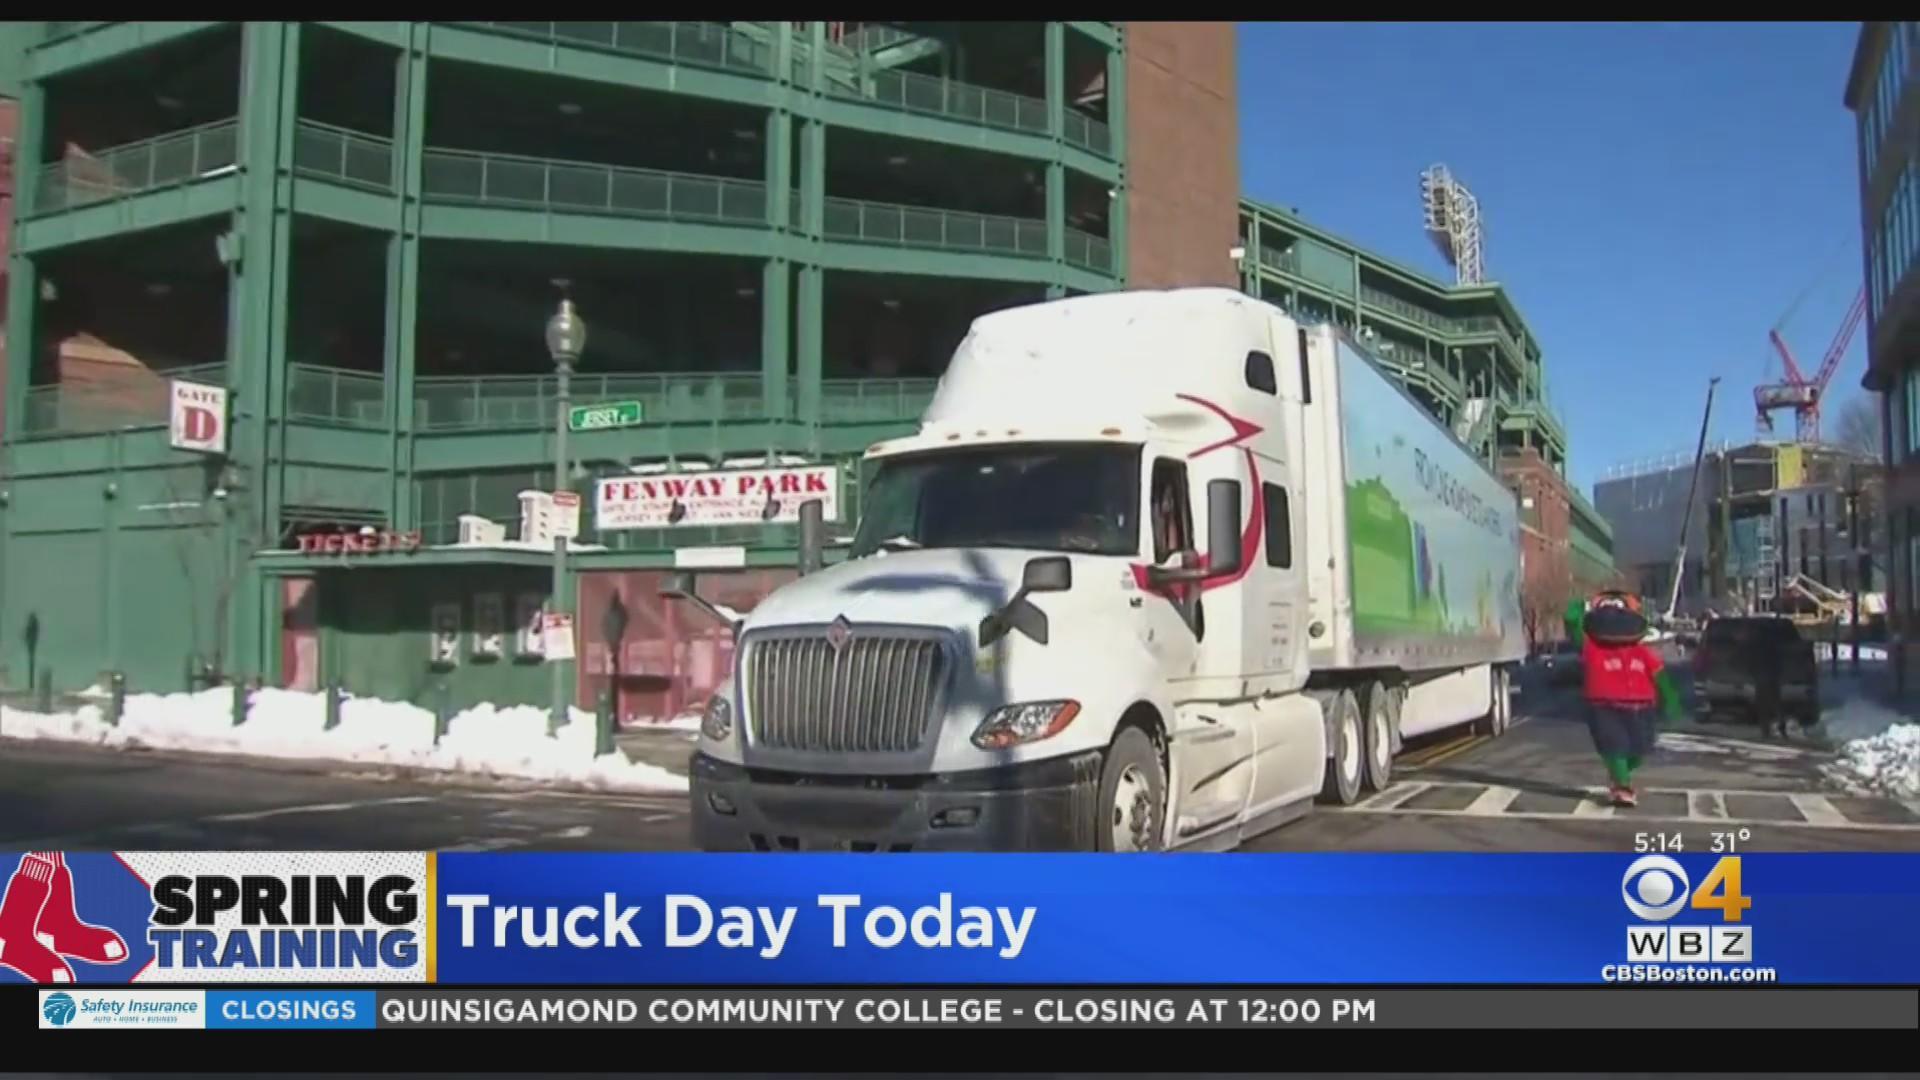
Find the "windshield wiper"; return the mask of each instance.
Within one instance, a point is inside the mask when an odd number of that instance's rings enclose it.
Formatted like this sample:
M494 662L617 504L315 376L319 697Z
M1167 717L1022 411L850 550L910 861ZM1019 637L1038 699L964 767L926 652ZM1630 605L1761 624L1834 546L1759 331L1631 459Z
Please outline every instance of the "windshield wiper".
M883 550L894 551L900 551L924 548L923 544L909 536L902 534L881 541L878 546Z

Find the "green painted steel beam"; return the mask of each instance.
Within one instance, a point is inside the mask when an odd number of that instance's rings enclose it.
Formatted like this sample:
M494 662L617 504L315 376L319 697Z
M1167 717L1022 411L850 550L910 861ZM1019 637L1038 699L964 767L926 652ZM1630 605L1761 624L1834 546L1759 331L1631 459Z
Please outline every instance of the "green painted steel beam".
M767 229L533 210L520 210L470 206L426 205L421 211L421 235L428 239L475 240L503 243L532 243L598 248L681 251L749 258L768 258L778 253L780 244Z
M1110 22L1086 21L1070 21L1066 25L1086 37L1110 49L1117 50L1121 48L1120 34L1116 26Z
M649 424L635 429L569 434L569 455L583 461L618 461L708 450L762 451L769 446L796 445L805 434L797 425L756 419L722 424ZM530 430L509 432L481 431L419 434L415 441L414 472L422 474L538 466L553 459L551 432Z
M169 226L231 213L239 202L239 179L233 174L221 176L19 221L14 224L13 245L16 252L33 254L139 231Z
M27 59L27 77L31 80L42 80L65 74L137 51L172 42L228 24L220 21L140 21L103 23L81 33L45 43L30 50Z
M1111 276L1065 264L1056 264L1041 258L912 247L830 242L821 244L818 255L820 265L833 270L875 274L910 274L926 276L1012 281L1045 285L1054 284L1089 292L1113 290L1117 281Z
M549 74L660 92L692 96L769 108L779 103L782 94L768 77L728 73L598 50L550 44L530 39L471 28L453 23L436 23L430 40L432 57L508 68L539 74Z
M396 227L395 198L390 195L383 195L314 178L296 177L291 186L291 209L296 213L365 229L389 232Z
M321 21L319 25L364 39L404 49L409 40L411 23L402 21Z
M358 469L385 470L389 467L390 446L388 433L383 430L351 430L315 423L291 422L287 425L286 462L350 467Z

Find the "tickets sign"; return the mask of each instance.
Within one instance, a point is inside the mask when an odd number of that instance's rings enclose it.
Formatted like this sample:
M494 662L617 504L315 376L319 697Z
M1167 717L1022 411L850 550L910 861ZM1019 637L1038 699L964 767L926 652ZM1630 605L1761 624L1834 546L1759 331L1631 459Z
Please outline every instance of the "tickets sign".
M825 520L836 520L840 470L830 465L747 470L670 473L659 475L603 478L596 486L596 521L600 530L672 527L797 523L800 505L809 500L821 500Z

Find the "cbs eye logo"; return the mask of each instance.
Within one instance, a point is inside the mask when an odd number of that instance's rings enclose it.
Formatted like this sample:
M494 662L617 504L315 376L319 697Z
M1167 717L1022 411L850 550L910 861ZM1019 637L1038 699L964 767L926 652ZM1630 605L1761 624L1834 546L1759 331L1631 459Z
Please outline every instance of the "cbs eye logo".
M1623 903L1635 917L1651 922L1665 922L1690 905L1695 909L1720 911L1724 922L1739 923L1752 902L1742 891L1741 856L1724 856L1718 860L1696 890L1692 887L1688 874L1678 861L1666 855L1645 855L1633 861L1623 875L1621 887Z

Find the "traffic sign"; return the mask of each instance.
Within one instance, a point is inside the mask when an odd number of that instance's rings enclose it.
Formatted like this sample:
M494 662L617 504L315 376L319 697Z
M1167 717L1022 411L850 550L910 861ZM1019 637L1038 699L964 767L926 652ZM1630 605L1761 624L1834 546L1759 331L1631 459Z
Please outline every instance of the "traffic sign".
M630 400L573 407L569 411L569 429L577 432L615 429L636 426L642 423L642 404L636 400Z
M553 535L570 540L577 538L579 534L581 499L579 493L568 491L552 492L553 519Z

